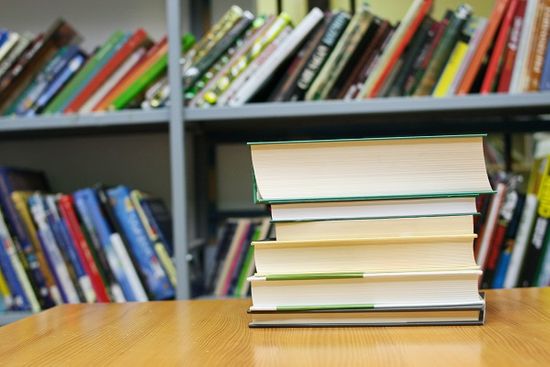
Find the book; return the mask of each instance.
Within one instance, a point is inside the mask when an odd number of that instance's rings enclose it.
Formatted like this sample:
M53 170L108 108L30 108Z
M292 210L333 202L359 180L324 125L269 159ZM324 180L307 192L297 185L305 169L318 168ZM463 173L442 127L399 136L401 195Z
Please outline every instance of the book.
M535 35L533 41L532 50L529 58L528 69L528 76L524 84L524 91L531 91L529 92L539 91L539 85L542 73L542 69L544 64L544 60L546 55L546 48L548 43L550 30L550 1L541 1L539 3L538 16L537 14L538 19L534 29Z
M249 308L253 311L291 310L295 308L318 307L341 307L361 305L365 308L380 307L423 305L437 305L453 303L460 304L478 304L483 302L478 292L478 279L482 271L477 269L467 270L454 270L437 271L361 273L305 274L287 274L250 277L253 305ZM412 288L416 292L409 292Z
M4 61L2 60L7 56L17 43L18 42L20 37L18 33L14 32L6 32L6 37L0 48L0 61Z
M301 308L297 307L289 310L263 311L248 310L252 317L249 327L253 328L272 327L335 327L358 326L401 326L424 325L480 325L484 323L485 313L485 303L477 303L469 305L429 305L390 307L365 305L354 307L321 307L313 308L309 307Z
M313 82L305 95L305 100L312 100L325 99L328 95L334 84L348 61L352 56L367 31L373 16L368 6L362 6L358 12L352 17L348 25L344 31L338 42L330 54L326 62Z
M534 36L534 28L537 12L537 6L539 2L538 0L528 0L526 6L520 34L517 52L514 65L509 89L510 93L519 93L523 92L524 79L525 79L527 71L529 55L531 54L532 40Z
M0 312L3 312L8 309L11 309L12 307L13 300L8 286L4 276L2 273L2 269L0 267Z
M473 219L472 215L462 216L449 216L407 217L376 219L345 219L305 221L278 221L274 222L276 234L278 241L295 241L351 239L384 237L431 236L473 233Z
M154 250L173 287L175 287L177 282L176 277L176 269L167 251L168 246L163 240L159 233L153 226L145 212L142 206L143 199L147 196L138 190L131 190L130 197L131 201L140 219L142 225L150 241L153 245Z
M70 235L75 248L82 263L83 267L90 279L97 302L109 302L110 298L107 291L107 286L97 267L96 261L90 248L91 246L87 241L83 233L74 208L74 199L69 195L60 195L58 204L60 213L67 226Z
M359 98L371 98L377 96L385 79L389 74L402 53L404 49L413 36L425 16L428 12L432 5L432 0L415 0L412 4L403 18L382 54L374 69L369 76L359 94Z
M150 41L149 41L147 33L142 28L138 28L122 45L93 77L86 84L72 100L64 110L65 113L71 113L78 112L84 104L101 85L107 80L110 75L114 73L119 66L138 48L144 46L149 46Z
M313 8L308 14L300 23L284 40L277 48L275 53L264 62L237 92L231 100L230 105L236 106L244 104L252 98L257 91L261 89L280 66L290 57L296 52L300 45L304 43L307 38L312 35L319 26L323 18L323 12L318 8Z
M363 139L258 143L249 143L255 177L256 201L261 202L323 201L340 200L416 198L422 197L453 196L492 192L486 173L485 163L483 157L482 136L467 135L461 136L383 138ZM422 162L418 157L429 157L429 165ZM463 164L468 170L460 168Z
M130 191L124 185L105 190L108 196L115 216L128 241L129 249L136 261L141 271L145 276L145 284L148 290L153 297L158 300L173 298L175 295L175 291L153 248L153 244L149 240L134 206L130 199Z
M505 198L507 189L506 185L502 182L497 184L496 190L496 194L492 197L489 211L488 211L486 220L478 241L475 246L476 260L477 264L483 269L485 269L491 243L491 239L493 238L500 210Z
M16 44L13 48L0 62L0 80L16 61L27 49L31 43L34 38L32 34L28 33L23 33L19 38Z
M546 54L542 73L539 86L540 86L540 91L546 91L550 90L550 40L549 38L548 43L546 49Z
M88 60L84 66L80 70L68 83L52 101L48 104L44 110L44 113L60 113L64 111L67 106L85 86L96 74L99 70L108 60L115 51L117 46L122 42L126 35L121 31L115 31L108 39Z
M427 68L414 93L415 96L430 95L433 91L434 87L439 79L448 60L459 38L462 29L468 20L472 10L468 5L461 5L452 15L440 41L438 46L435 50L432 58L429 63Z
M4 251L4 243L3 245L4 237L0 238L2 242L0 249L0 299L4 298L4 305L5 309L14 310L27 310L31 308L26 298L23 290L10 261L7 255Z
M503 53L505 48L516 12L519 4L519 0L511 0L504 16L498 32L494 46L489 59L487 70L485 74L481 88L481 93L490 93L496 90L496 84L497 76L502 66Z
M58 19L43 36L35 41L34 45L25 52L17 61L17 65L11 68L9 73L3 77L0 83L0 112L4 114L6 109L13 102L34 78L52 56L56 53L58 49L73 42L77 42L79 38L77 33L72 26L62 19Z
M151 230L155 232L159 238L161 242L166 248L166 250L170 257L174 256L172 229L173 227L171 215L161 199L151 196L142 196L140 199L140 203L147 220L151 227Z
M464 269L477 268L472 252L472 246L475 236L471 231L453 235L447 235L411 236L395 234L391 237L366 236L362 238L340 238L328 237L321 239L262 241L252 242L257 275L273 276L279 274L293 274L300 273L317 275L321 277L326 273L385 272L416 271L420 269L427 271L442 269ZM392 259L391 263L386 259Z
M423 198L396 200L342 201L289 203L277 203L271 204L271 214L273 222L289 221L322 221L327 220L350 219L354 220L361 219L415 218L415 217L475 215L477 213L475 196L460 197Z
M489 50L489 48L492 43L498 28L501 23L502 19L509 4L510 0L496 0L494 7L483 35L470 61L469 66L462 79L456 92L458 94L465 94L469 93L474 83L474 79L475 79Z
M502 69L497 88L497 91L502 93L509 91L511 81L519 45L519 40L522 30L525 26L524 22L527 0L519 0L513 20L512 26L509 37L503 57L502 65Z

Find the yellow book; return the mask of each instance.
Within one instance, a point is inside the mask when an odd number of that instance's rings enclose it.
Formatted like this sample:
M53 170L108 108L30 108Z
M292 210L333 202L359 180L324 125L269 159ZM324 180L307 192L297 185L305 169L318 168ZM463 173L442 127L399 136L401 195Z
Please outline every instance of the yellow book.
M132 190L131 195L130 193L131 200L135 208L148 236L159 259L171 283L175 288L177 281L175 267L165 247L162 243L158 235L153 229L146 216L141 204L141 200L144 194L137 190Z
M38 238L37 232L27 205L28 200L32 193L27 191L14 191L11 196L12 200L21 219L29 237L39 264L42 273L45 279L47 286L51 293L53 299L56 304L61 304L62 302L61 296L47 262Z
M11 295L9 288L2 272L0 270L0 296L3 298L6 309L10 307L12 298Z
M466 55L468 50L468 43L462 41L458 41L446 65L442 74L441 75L432 95L435 97L444 97L448 95L449 90Z

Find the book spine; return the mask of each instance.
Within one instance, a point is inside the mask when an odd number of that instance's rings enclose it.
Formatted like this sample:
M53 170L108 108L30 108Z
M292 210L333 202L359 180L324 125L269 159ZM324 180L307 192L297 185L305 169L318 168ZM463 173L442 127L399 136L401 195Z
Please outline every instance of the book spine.
M241 235L237 237L237 241L233 250L225 261L228 262L222 281L220 292L219 294L226 297L229 293L230 288L232 279L237 267L240 258L243 250L246 246L247 241L250 237L250 234L253 229L253 224L249 221L247 221L244 230Z
M507 9L499 29L498 34L489 59L487 69L484 76L480 92L483 94L487 94L493 92L496 88L496 78L502 66L502 55L509 35L513 20L518 4L518 0L510 0L510 3Z
M432 95L435 97L444 97L448 95L452 85L454 79L457 74L459 69L465 58L468 51L468 43L463 41L458 41L440 78Z
M118 31L111 35L107 41L88 61L82 68L60 92L47 106L44 111L46 113L55 113L62 112L66 107L79 92L102 64L114 50L117 45L124 36L124 32Z
M8 309L19 310L26 310L30 309L30 305L27 300L21 285L18 279L14 268L13 268L7 253L5 243L8 240L2 235L0 235L0 241L3 241L0 245L0 275L2 276L0 288L4 288L0 292L5 298L5 305Z
M462 95L470 92L477 74L480 69L496 33L499 25L510 0L497 0L491 15L490 20L483 36L476 50L471 59L470 64L458 88L457 93Z
M0 266L0 312L4 312L6 310L14 310L19 309L13 305L13 301L12 294L8 285L8 282L5 277L3 273L5 270ZM0 265L2 265L2 255L0 252ZM21 303L22 305L22 300Z
M325 99L341 72L346 62L352 55L355 48L368 27L369 23L372 18L372 14L368 11L368 7L362 7L360 11L353 16L324 65L306 93L305 100L314 100Z
M214 88L211 89L204 94L204 101L211 105L215 105L219 97L229 88L233 81L239 77L242 73L264 50L290 23L290 17L285 13L281 13L270 27L250 48L246 53L232 65L228 72L219 79Z
M173 287L175 287L177 282L176 275L176 269L166 249L167 245L163 244L158 234L152 226L142 206L142 194L136 190L132 190L130 197L133 204L140 219L141 223L151 242L160 262L164 269Z
M340 12L333 17L324 34L323 37L304 66L304 68L300 71L289 100L294 101L303 100L312 84L326 62L337 43L347 26L350 20L350 15L344 12Z
M141 223L138 215L130 200L128 187L120 186L119 187L108 189L107 194L111 202L112 207L117 219L129 242L130 250L137 261L142 272L145 274L147 287L152 295L158 300L171 298L175 296L175 291L169 280L156 255L144 229Z
M513 69L512 77L509 89L511 93L521 93L523 90L523 83L526 73L528 59L531 53L533 30L536 21L538 1L536 0L527 1L524 19L522 24L517 53Z
M421 80L413 95L420 96L430 95L433 91L433 89L439 79L444 68L458 40L463 28L471 14L471 8L467 5L461 5L458 9L452 16L446 29Z
M236 95L232 98L231 105L236 106L242 105L251 99L267 82L267 81L275 72L298 48L316 28L321 22L323 18L323 12L317 8L313 8L308 14L277 49L277 51L263 63L247 82L238 91Z
M10 31L5 42L0 49L0 61L4 59L10 52L14 47L16 45L20 38L19 34Z
M530 63L528 83L527 84L526 91L539 91L539 84L541 79L542 71L544 64L544 59L546 55L546 49L550 35L550 0L543 1L541 0L541 5L540 26L535 28L535 35L532 54L532 62Z
M372 98L377 96L383 85L385 79L389 74L401 55L405 47L409 43L420 24L432 5L432 0L415 0L410 7L389 43L372 73L367 80L360 93L360 98Z
M503 57L503 63L500 78L498 83L497 90L500 93L505 93L509 91L511 81L519 45L519 40L522 30L525 26L524 21L527 0L519 0L514 17L512 26L509 37Z
M540 81L540 90L543 91L549 91L550 89L550 39L549 37L546 49L546 54L545 58L544 65Z
M147 298L138 298L132 285L126 274L122 263L114 247L111 236L111 232L102 214L98 200L94 191L90 189L85 189L75 193L75 200L78 207L81 197L83 201L80 205L86 206L80 208L84 210L80 214L84 213L83 218L89 214L92 227L89 229L96 232L111 270L116 280L122 291L123 295L122 299L129 301L138 301L147 300ZM117 288L112 292L114 297L117 297Z
M0 81L5 74L22 54L24 53L31 43L33 36L28 33L22 35L17 43L9 54L4 58L0 62Z
M68 195L63 195L59 197L59 209L63 220L74 245L79 258L83 266L84 270L88 276L95 295L98 302L109 302L110 299L106 290L107 288L98 270L94 257L86 240L81 230L78 220L74 211L72 198Z
M496 191L498 192L493 196L483 231L478 239L478 244L476 247L476 261L482 270L486 267L487 258L489 253L491 241L495 230L501 206L503 202L504 196L506 193L506 185L502 183L498 183Z

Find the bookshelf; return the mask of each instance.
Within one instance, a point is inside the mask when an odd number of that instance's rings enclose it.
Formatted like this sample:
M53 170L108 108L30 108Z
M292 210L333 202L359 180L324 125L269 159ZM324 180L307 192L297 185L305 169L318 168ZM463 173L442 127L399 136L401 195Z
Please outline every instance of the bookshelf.
M205 224L210 216L205 190L200 191L207 179L205 155L209 146L224 142L244 143L249 140L265 140L283 138L318 137L352 137L382 135L496 132L529 132L550 130L550 93L538 93L515 95L471 95L436 99L428 97L414 98L401 97L349 102L338 101L249 104L241 107L219 107L207 109L183 108L180 56L181 46L179 41L182 27L182 4L189 5L179 0L166 0L166 25L169 42L169 61L168 74L172 91L170 107L151 111L137 110L79 115L43 116L28 118L0 117L0 138L36 136L51 134L69 137L84 133L121 133L128 134L146 129L166 131L169 137L171 204L173 213L175 254L178 281L177 299L187 299L190 295L187 251L204 243ZM0 315L0 325L28 315L28 313L9 312ZM195 198L190 192L200 193ZM196 227L201 228L196 236Z

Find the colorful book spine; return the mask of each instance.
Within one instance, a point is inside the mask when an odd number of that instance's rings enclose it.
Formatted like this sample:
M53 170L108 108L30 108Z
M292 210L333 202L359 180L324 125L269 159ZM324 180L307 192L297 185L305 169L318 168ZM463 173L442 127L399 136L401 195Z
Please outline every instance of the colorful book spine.
M533 48L530 57L528 76L524 89L525 91L534 92L539 91L539 86L540 82L546 54L546 49L550 35L550 0L541 0L539 4L540 19L535 26L535 36L533 40Z
M468 43L461 40L459 40L456 45L454 49L434 90L432 94L435 97L443 97L447 96L452 85L453 80L458 73L458 71L464 60L468 51Z
M31 43L33 38L32 34L28 33L23 33L25 34L21 35L18 41L11 51L4 59L0 60L0 80L22 54L26 51L28 47Z
M86 84L98 71L106 62L115 50L117 46L125 36L124 32L118 31L112 34L107 41L88 61L82 68L66 86L48 105L44 110L44 113L57 113L62 112L77 94L83 89Z
M10 52L17 43L18 42L20 37L18 33L12 32L6 32L7 34L5 41L0 48L0 61L2 61Z
M246 69L248 65L258 57L264 50L278 35L286 26L290 24L290 16L285 13L281 13L272 25L251 47L244 55L233 64L227 73L219 79L214 88L211 89L205 93L204 98L205 102L212 105L216 104L218 99L229 87L234 80Z
M125 233L129 243L129 249L136 260L141 270L146 276L145 280L149 291L157 300L168 299L175 297L175 291L166 274L149 240L138 215L134 207L131 202L129 189L123 185L107 190L107 194L110 200L115 215L122 229Z
M509 91L511 81L519 45L519 39L523 28L525 27L524 22L525 11L526 11L527 0L519 0L516 11L514 15L513 24L510 33L505 52L504 51L502 70L497 88L497 92L504 93Z
M511 93L519 93L523 92L523 85L526 77L528 64L529 55L531 54L532 41L534 36L534 26L536 22L537 13L537 9L539 2L538 0L528 0L526 5L525 14L523 19L516 57L509 89Z
M173 287L175 287L177 282L175 266L167 251L167 245L163 243L161 238L150 222L141 204L143 199L143 194L137 190L133 190L130 194L131 200L139 217L144 229L147 234L150 241L153 245L154 250L168 277Z
M13 299L9 288L6 280L4 276L2 270L4 269L0 268L0 312L4 312L6 310L12 309L13 305ZM1 261L1 257L0 260Z
M4 297L5 306L7 309L18 310L27 310L31 308L26 301L23 291L7 255L4 250L4 238L0 236L0 241L2 241L0 248L0 297Z
M545 58L544 65L540 81L540 90L543 91L549 91L550 89L550 38L549 38L546 50L546 54Z
M453 14L446 29L420 82L414 93L417 96L423 96L430 95L433 91L434 87L439 79L448 60L458 40L463 28L471 14L471 8L467 5L461 5Z

